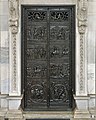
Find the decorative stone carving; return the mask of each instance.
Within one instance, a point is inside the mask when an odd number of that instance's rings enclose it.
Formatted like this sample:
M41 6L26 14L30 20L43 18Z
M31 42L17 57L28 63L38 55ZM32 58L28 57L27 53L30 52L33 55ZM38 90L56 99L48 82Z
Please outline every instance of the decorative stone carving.
M85 74L84 71L85 71L84 66L85 65L84 62L84 55L85 57L84 52L84 38L87 25L87 1L89 0L78 0L78 29L80 36L80 78L79 85L80 83L79 88L79 92L82 93L85 91L84 82L84 77L85 79L84 74Z
M78 92L74 98L76 101L76 107L74 115L74 118L80 119L80 118L84 119L83 118L85 119L88 118L86 119L90 118L90 113L88 109L88 107L89 99L90 99L87 95L87 84L85 76L86 75L85 72L86 72L85 69L85 54L86 56L85 47L85 39L87 24L87 7L88 9L87 5L88 3L87 1L89 0L78 0L78 4L77 5L78 9L77 10L78 24L78 28L80 45L79 47L80 51L80 70L79 75L80 77L76 87L79 87L77 88Z
M11 86L11 90L12 92L16 92L17 88L17 87L16 83L17 85L16 80L16 70L17 70L16 66L17 62L16 52L17 50L16 49L16 45L17 37L18 29L19 23L18 25L19 21L19 0L9 0L9 25L11 33L10 32L11 36L11 47L12 51L11 49L12 54L11 56L12 58L11 60L12 68L11 78L12 76L11 81L12 79L11 84L12 82Z

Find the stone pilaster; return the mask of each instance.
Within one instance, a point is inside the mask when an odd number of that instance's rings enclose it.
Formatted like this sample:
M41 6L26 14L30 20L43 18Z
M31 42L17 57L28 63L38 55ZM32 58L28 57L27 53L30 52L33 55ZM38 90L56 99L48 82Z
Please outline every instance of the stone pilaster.
M19 4L20 6L19 2L21 1L17 0L9 0L9 41L10 45L9 43L10 51L10 80L9 85L10 83L9 90L9 95L7 99L8 101L8 110L6 116L6 118L22 118L22 114L21 110L19 110L21 103L22 96L21 95L21 61L20 57L21 59L20 53L21 49L20 51L20 44L17 43L20 43L19 28L19 16L20 18L19 14L20 10L19 12Z
M78 0L77 3L77 14L78 26L79 46L79 61L75 63L78 63L76 64L80 63L79 64L78 70L79 68L79 75L77 72L76 75L78 74L79 78L78 76L78 80L76 77L76 96L74 97L76 101L76 109L74 115L75 118L90 118L90 116L88 108L88 100L90 99L87 94L88 90L87 92L87 75L86 66L87 62L86 61L87 57L86 54L87 56L86 49L86 36L87 20L87 12L88 4L88 0ZM77 66L78 66L78 65L75 65Z
M17 83L20 82L20 77L19 79L20 75L19 77L20 74L18 70L18 65L20 61L18 60L17 45L18 39L18 35L19 19L19 0L9 0L9 31L10 47L10 88L9 95L11 96L15 96L20 95L20 84Z

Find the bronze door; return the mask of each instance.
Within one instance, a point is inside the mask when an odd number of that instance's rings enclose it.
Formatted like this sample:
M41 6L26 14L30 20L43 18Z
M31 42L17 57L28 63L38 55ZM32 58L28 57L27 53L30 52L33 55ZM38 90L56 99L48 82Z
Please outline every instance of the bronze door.
M72 108L73 102L73 98L75 75L75 23L75 6L22 6L22 29L21 27L22 34L21 38L22 44L22 67L21 65L22 71L22 93L24 93L24 97L22 102L24 110L69 110Z

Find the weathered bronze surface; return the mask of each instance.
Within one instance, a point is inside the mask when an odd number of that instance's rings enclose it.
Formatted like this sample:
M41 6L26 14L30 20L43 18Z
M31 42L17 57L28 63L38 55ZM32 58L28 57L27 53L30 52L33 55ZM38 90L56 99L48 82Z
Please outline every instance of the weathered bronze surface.
M22 6L22 29L21 27L22 35L21 37L22 45L22 93L24 93L24 96L22 104L24 110L69 110L72 108L73 104L73 97L75 78L75 6L26 6Z

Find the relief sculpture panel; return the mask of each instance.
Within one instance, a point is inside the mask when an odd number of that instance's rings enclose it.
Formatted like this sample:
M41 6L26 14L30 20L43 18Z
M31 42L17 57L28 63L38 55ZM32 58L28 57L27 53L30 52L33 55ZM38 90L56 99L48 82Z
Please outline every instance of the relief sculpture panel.
M28 14L28 20L31 21L43 21L47 19L46 12L44 11L30 11L29 9Z
M60 10L62 11L51 11L50 14L51 21L60 21L58 22L63 21L68 21L69 19L69 13L70 15L69 11L63 10L65 11Z
M69 74L69 64L58 64L60 65L56 64L52 64L51 66L50 64L50 77L53 78L63 78L67 76L68 78Z
M47 67L43 65L39 65L41 64L37 65L39 64L33 65L28 63L27 66L27 77L33 78L37 78L44 77L42 78L46 77ZM33 62L33 64L34 64L34 63ZM43 62L43 64L44 64L44 63Z
M60 40L66 40L67 42L68 38L67 37L69 32L68 27L64 26L50 26L50 39L53 40L57 40L55 41Z
M32 40L32 37L34 41L41 41L39 40L43 41L42 40L46 41L47 37L47 30L46 26L28 26L27 29L28 29L27 32L28 37L27 40Z
M27 56L28 60L33 59L46 59L46 48L45 48L42 46L35 46L32 48L28 48L27 51Z
M60 103L65 102L67 103L68 101L68 91L65 86L66 85L60 84L54 84L54 82L53 82L50 88L51 90L51 100L49 101L53 102L51 101L57 102L58 105L58 102L62 102Z

